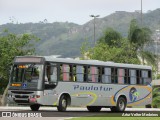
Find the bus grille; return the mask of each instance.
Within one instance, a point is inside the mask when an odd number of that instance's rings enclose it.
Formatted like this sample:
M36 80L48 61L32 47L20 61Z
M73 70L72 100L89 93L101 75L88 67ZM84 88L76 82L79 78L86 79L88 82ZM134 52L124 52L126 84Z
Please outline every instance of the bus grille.
M16 103L29 103L29 101L25 100L15 100Z
M21 94L31 94L35 92L30 92L18 91L11 91L12 93Z
M28 98L30 96L19 95L15 95L15 98Z

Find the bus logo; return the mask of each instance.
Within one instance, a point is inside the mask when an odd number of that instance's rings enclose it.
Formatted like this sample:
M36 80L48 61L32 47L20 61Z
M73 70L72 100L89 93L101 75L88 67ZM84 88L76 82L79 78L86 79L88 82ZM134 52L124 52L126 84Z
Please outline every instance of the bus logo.
M25 84L24 82L22 85L23 88L26 88L27 86L26 82Z
M137 90L135 89L137 88L132 87L130 90L129 95L130 101L135 102L139 96L139 94Z

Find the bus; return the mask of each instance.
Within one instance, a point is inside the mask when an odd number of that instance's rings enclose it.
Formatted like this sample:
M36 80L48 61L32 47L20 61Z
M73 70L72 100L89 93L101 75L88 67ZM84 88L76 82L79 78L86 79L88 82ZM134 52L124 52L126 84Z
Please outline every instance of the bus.
M79 60L60 58L55 58L51 56L45 56L41 57L37 56L16 56L10 74L8 96L8 103L15 103L19 105L29 105L32 111L38 111L41 106L50 106L57 107L58 111L66 111L68 106L86 107L90 112L99 112L103 108L110 108L111 111L116 112L120 112L125 111L126 106L143 106L151 104L152 100L152 88L151 84L152 78L152 69L150 66L131 64L126 64L100 61L96 60Z

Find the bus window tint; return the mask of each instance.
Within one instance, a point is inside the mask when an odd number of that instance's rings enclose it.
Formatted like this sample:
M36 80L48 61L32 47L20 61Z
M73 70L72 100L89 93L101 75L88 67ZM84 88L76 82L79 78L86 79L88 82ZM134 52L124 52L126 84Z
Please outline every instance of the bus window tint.
M74 78L73 73L74 75L73 69L73 65L69 65L70 69L69 74L69 80L71 81L75 81Z
M98 74L99 72L97 67L93 66L92 66L88 68L88 75L89 73L88 77L88 81L91 82L98 82L98 77L99 75Z
M102 82L102 67L101 67L96 68L98 69L98 82Z
M111 83L118 83L118 69L116 68L111 68Z
M146 84L150 84L151 80L151 78L149 78L150 74L149 76L149 71L145 70L142 71L142 76L143 84L148 85Z
M136 84L137 80L136 82L136 70L130 70L130 75L131 79L130 83L132 84Z
M124 82L126 84L130 84L130 76L129 69L125 69L125 73Z
M141 78L142 74L141 70L136 70L136 72L137 84L143 84L142 77Z
M148 78L151 78L151 71L148 71Z
M69 65L65 64L63 64L62 67L62 69L63 81L69 81L69 75L70 69Z
M114 75L114 68L111 68L111 83L114 83L115 80Z
M57 82L57 67L53 66L51 66L51 75L50 73L51 82Z
M148 76L144 84L148 85L149 84L151 83L152 79L151 75L151 71L148 71Z
M76 68L76 81L79 82L83 82L84 78L84 70L83 66L77 65Z
M102 68L102 83L111 83L111 68L110 68L104 67L106 68Z
M124 69L118 69L118 84L124 84Z
M118 83L118 69L116 67L114 70L114 80L115 78L114 83Z

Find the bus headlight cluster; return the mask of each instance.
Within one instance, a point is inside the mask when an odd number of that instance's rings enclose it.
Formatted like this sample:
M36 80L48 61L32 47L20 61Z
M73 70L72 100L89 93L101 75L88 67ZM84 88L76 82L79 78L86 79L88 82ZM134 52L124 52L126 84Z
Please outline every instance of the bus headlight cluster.
M10 94L8 94L8 97L10 98L14 97Z
M35 95L31 95L33 96L30 96L30 98L35 98Z
M40 98L40 95L33 95L31 96L29 97L31 98Z

